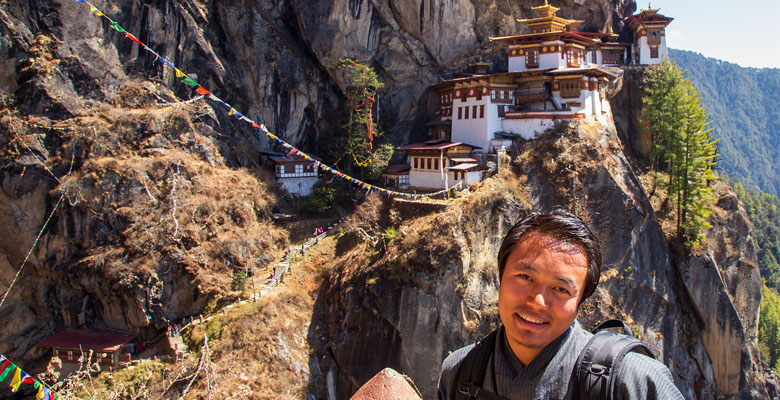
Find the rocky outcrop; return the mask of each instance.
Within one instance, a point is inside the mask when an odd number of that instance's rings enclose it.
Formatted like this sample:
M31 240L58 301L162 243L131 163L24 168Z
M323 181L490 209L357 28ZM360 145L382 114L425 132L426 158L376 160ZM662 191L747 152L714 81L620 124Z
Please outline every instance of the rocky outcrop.
M475 340L497 323L497 273L495 258L502 236L524 209L547 210L560 206L576 212L587 220L602 243L604 265L599 289L582 307L579 318L588 327L608 318L619 318L629 323L639 336L672 371L676 384L688 398L766 398L767 392L759 378L756 337L757 309L760 281L744 212L736 208L733 195L724 184L717 185L720 194L706 248L690 258L682 257L669 242L633 169L625 157L615 127L592 122L559 127L537 139L519 143L511 166L519 180L487 183L470 196L491 195L490 199L454 204L444 211L402 223L399 232L426 231L413 248L404 246L404 240L388 248L386 255L371 261L351 257L326 285L327 295L323 295L331 341L327 344L338 366L340 394L347 395L386 364L414 378L425 398L433 397L439 362L451 351ZM399 263L408 269L400 276L394 273ZM452 244L432 245L433 240Z

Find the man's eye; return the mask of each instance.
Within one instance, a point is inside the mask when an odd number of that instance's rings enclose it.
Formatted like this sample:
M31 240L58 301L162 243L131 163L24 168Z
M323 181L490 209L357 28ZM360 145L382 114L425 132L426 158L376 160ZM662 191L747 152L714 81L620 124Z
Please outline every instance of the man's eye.
M521 279L525 280L532 281L531 277L529 275L525 274L518 274L517 276Z
M567 289L562 287L557 287L553 290L555 290L568 295L571 296L571 292Z

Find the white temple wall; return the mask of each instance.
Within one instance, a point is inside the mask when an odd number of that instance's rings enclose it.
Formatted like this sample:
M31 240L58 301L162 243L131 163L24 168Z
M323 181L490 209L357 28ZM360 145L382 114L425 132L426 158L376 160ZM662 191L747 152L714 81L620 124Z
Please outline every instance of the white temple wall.
M508 57L508 72L522 72L527 70L525 63L525 56L517 56L513 57Z
M551 119L502 119L502 130L506 132L521 136L522 138L527 140L535 138L546 130L554 126L554 121Z
M640 56L639 63L645 65L656 64L660 64L664 59L668 57L668 49L667 49L665 36L661 36L661 42L659 46L658 58L650 58L650 47L647 40L647 36L642 36L639 40L639 44Z
M481 100L476 100L476 98L467 98L467 101L455 100L453 107L452 132L451 142L460 142L481 147L483 148L476 151L485 151L488 147L490 138L493 132L488 130L488 123L490 112L490 107L495 108L495 105L491 105L488 100L490 95L483 95ZM469 114L469 119L462 118L458 120L458 108L463 106L463 113L462 117L464 117L467 109ZM485 113L483 118L480 118L480 106L485 106ZM473 118L473 107L477 106L477 119ZM497 119L497 111L493 110L495 114Z
M445 181L440 170L432 171L422 171L413 169L409 173L409 185L413 187L437 189L445 189ZM453 176L449 176L450 180ZM455 184L453 182L449 185Z
M319 178L315 176L313 177L287 178L279 178L278 181L283 189L292 194L296 194L300 196L306 196L310 194L314 185L316 184Z

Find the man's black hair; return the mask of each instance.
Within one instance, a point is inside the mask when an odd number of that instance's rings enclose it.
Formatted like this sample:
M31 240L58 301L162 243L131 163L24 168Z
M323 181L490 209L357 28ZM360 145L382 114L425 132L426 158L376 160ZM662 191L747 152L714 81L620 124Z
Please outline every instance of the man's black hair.
M586 255L588 262L588 268L583 295L579 302L580 304L594 292L599 282L602 261L599 242L584 222L575 215L563 210L555 210L550 213L533 212L518 221L509 231L503 239L498 255L499 279L501 280L506 263L509 256L517 244L527 234L536 233L570 244L578 246Z

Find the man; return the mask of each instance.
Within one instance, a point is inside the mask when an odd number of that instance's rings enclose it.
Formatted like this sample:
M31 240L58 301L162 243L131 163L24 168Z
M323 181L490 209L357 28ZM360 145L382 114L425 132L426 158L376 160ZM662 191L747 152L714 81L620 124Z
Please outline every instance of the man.
M598 242L586 225L577 217L564 211L555 211L550 214L533 213L513 226L503 240L498 256L499 276L500 281L498 307L502 323L497 330L496 340L479 389L509 399L574 399L575 393L572 375L577 358L593 334L583 330L575 318L580 304L594 292L600 278L601 256ZM627 354L615 372L617 380L615 390L617 399L683 399L682 395L674 384L670 371L661 363L647 356L632 352ZM454 400L458 392L458 371L470 350L474 348L473 344L455 351L444 360L438 386L437 400Z

